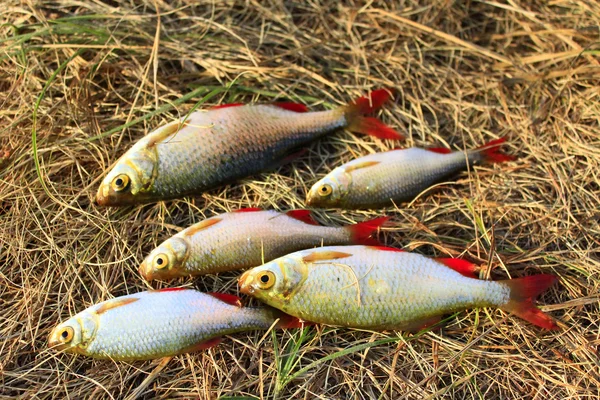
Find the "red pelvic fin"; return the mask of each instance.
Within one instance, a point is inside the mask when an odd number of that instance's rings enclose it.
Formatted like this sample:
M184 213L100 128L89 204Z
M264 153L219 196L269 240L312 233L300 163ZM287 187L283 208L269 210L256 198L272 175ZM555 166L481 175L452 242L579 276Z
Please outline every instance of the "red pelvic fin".
M407 332L415 333L439 323L442 319L441 316L435 316L433 317L429 317L424 319L418 320L413 321L405 325L402 330L409 331Z
M483 156L485 162L492 163L500 163L514 160L517 158L515 157L501 152L500 146L507 141L504 137L499 139L490 141L490 142L483 146L479 147L479 149Z
M195 347L195 350L202 350L214 347L220 344L223 338L219 337L217 338L213 338L201 343Z
M370 117L365 117L358 115L351 118L348 129L353 132L360 133L376 137L382 139L403 140L404 136L382 122L376 118Z
M302 210L291 210L286 212L286 214L290 217L311 225L319 225L312 217L310 210L304 210L300 209Z
M462 259L456 258L435 258L435 260L454 270L467 277L472 278L478 279L478 266L467 261Z
M242 306L241 300L238 296L230 294L225 293L221 293L209 292L211 293L206 293L228 304L240 307Z
M308 149L306 148L304 148L300 150L292 153L283 158L281 162L281 165L283 165L292 161L302 156L307 153Z
M156 290L153 292L170 292L177 291L190 290L189 288L179 287L175 288L165 288Z
M251 207L249 208L244 208L233 211L233 212L238 213L251 212L264 211L260 208L256 207Z
M381 217L366 221L356 224L345 227L345 229L350 230L352 243L357 244L373 246L379 245L379 241L371 237L372 235L377 233L379 228L383 226L385 222L389 220L390 217Z
M212 107L210 108L213 110L227 108L234 107L243 106L246 104L242 103L233 103L229 104L223 104Z
M452 153L452 150L447 148L426 148L425 150L436 153L443 154L448 154Z
M308 326L314 325L314 323L302 320L296 317L294 317L282 312L280 312L279 316L278 314L279 321L277 324L277 328L286 329L302 328Z
M539 295L555 283L558 279L555 275L541 274L522 278L499 281L511 289L509 302L505 305L501 307L504 311L510 312L528 321L533 324L543 328L552 330L559 329L554 320L535 306L534 302L538 295Z
M405 250L391 247L385 246L369 246L370 248L381 251L401 252L406 252Z
M306 105L300 103L286 102L277 102L279 103L274 103L271 105L287 110L301 113L308 112L309 110Z

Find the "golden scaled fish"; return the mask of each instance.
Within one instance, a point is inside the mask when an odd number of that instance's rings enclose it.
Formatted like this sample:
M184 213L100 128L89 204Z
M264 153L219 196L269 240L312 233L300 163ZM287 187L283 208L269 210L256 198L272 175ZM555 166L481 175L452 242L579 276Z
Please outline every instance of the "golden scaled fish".
M267 330L279 319L278 327L292 327L301 326L298 320L269 307L250 308L241 306L240 300L236 296L224 294L208 294L189 289L173 288L127 295L99 303L79 313L53 329L48 340L49 347L71 353L80 354L100 359L125 360L144 360L176 355L196 351L217 345L223 335L250 330Z
M331 325L376 330L401 330L414 331L440 320L441 315L476 307L495 307L514 314L542 328L553 329L557 327L554 321L534 305L534 299L557 280L555 276L542 274L515 279L496 281L479 280L474 277L475 265L459 259L429 258L422 255L385 247L357 246L334 246L296 252L247 271L239 279L240 292L249 295L302 320Z
M254 104L250 105L230 104L192 113L185 119L170 123L152 132L139 141L119 159L100 185L96 198L97 204L105 206L120 206L180 197L187 194L200 193L210 188L258 173L275 166L299 154L298 150L317 138L340 128L388 139L402 139L402 135L385 125L375 118L363 116L380 108L391 97L388 91L381 89L372 92L369 98L361 97L348 105L329 111L309 112L303 104L281 103L266 105Z
M338 167L314 184L307 195L306 204L313 207L355 209L378 208L400 202L409 201L431 186L467 169L469 166L480 163L493 163L513 160L513 157L500 152L499 148L505 139L497 139L480 148L465 152L439 148L424 149L415 147L372 154L356 159Z
M265 262L298 250L326 245L347 244L377 244L377 240L370 238L388 218L383 217L357 224L340 227L330 227L320 226L312 219L308 210L294 210L282 213L276 211L247 208L209 218L187 228L165 241L150 253L140 266L139 271L146 280L169 279L183 276L208 274L247 268L260 265Z

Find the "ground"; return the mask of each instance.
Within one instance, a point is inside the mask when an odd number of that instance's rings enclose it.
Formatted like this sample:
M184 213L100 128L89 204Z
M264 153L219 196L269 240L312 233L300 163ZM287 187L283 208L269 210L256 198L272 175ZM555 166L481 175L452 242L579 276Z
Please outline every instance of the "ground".
M599 319L600 90L600 4L595 1L429 1L345 2L217 1L5 0L0 11L0 291L1 295L0 398L337 398L380 399L464 398L587 399L599 396ZM341 225L387 214L393 220L379 235L383 242L431 256L460 256L484 266L482 278L503 279L541 273L556 274L561 281L539 298L540 307L558 320L561 330L548 332L496 309L467 310L448 317L442 328L413 335L400 332L379 333L327 327L267 333L253 332L226 337L219 347L165 361L131 362L96 361L47 349L47 335L56 324L96 302L152 288L181 286L237 294L236 273L147 285L136 272L143 257L161 241L189 224L225 211L251 206L284 210L303 207L307 188L337 165L355 157L400 146L431 146L467 149L501 137L507 138L506 150L518 158L513 162L478 167L421 195L411 203L374 211L315 210L315 216L322 224ZM380 86L397 89L396 99L381 112L380 118L407 136L402 144L340 131L310 145L305 156L275 170L194 197L120 209L98 207L92 202L100 180L117 158L143 135L195 108L233 102L297 101L315 110L331 109Z

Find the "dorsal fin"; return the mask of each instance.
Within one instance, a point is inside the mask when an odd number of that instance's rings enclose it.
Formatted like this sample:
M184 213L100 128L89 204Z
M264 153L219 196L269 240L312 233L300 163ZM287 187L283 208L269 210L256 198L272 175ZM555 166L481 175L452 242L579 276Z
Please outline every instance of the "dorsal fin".
M176 287L174 288L164 288L155 290L152 292L172 292L177 291L190 290L190 289L183 287Z
M251 212L264 211L260 208L256 207L251 207L249 208L244 208L233 211L233 212L238 213Z
M426 148L425 150L436 153L443 154L449 154L453 152L451 149L445 148Z
M111 300L108 301L101 305L95 312L99 315L104 313L109 310L117 308L125 305L130 304L139 300L139 298L131 297L129 298L119 298Z
M317 250L303 257L303 261L309 263L307 262L324 261L329 261L344 258L351 257L352 254L342 252L327 250Z
M312 218L310 210L305 210L299 209L301 210L291 210L286 212L286 214L290 217L311 225L320 225Z
M306 105L300 103L288 102L279 102L277 103L273 103L272 105L286 110L291 111L302 113L307 112L309 111Z
M380 164L380 161L364 161L359 163L355 163L344 168L344 171L348 173L359 169L365 168L379 164Z
M189 119L183 122L179 121L174 121L163 126L157 129L150 134L151 136L147 144L148 147L154 147L157 143L161 142L175 133L181 129L185 128L189 123Z
M402 252L406 252L405 250L391 247L385 246L368 246L369 248L374 249L381 251Z
M218 223L222 221L222 219L220 218L212 218L205 220L193 225L185 230L185 235L188 236L192 236L198 232Z
M224 293L222 293L210 292L209 295L214 297L228 304L240 307L242 306L241 300L238 296L230 294Z
M435 258L435 260L458 272L463 275L470 278L478 278L477 270L478 268L477 266L465 260L457 258Z
M229 104L223 104L211 107L212 111L213 110L226 108L243 106L246 104L242 103L231 103Z

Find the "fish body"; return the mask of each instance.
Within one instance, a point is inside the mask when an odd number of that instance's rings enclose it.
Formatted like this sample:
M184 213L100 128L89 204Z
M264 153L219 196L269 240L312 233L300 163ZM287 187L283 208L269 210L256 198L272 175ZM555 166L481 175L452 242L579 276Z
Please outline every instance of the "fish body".
M119 206L179 197L187 194L200 193L210 188L254 174L276 166L308 143L329 132L346 127L351 130L388 138L402 138L399 134L375 119L362 116L381 106L389 97L389 93L383 89L371 93L371 99L361 98L348 105L334 110L317 112L298 112L307 111L304 105L289 103L266 105L257 104L249 105L233 104L191 113L188 117L168 124L152 132L140 140L120 158L101 184L96 197L98 205Z
M249 209L242 209L237 211L223 214L202 221L187 228L165 241L150 253L140 266L139 271L146 280L167 279L184 276L209 274L252 267L298 250L326 245L359 243L363 244L376 243L370 236L386 221L386 217L343 227L329 227L317 225L311 218L309 210L295 210L284 213L271 210Z
M492 142L485 147L465 152L445 149L424 149L416 147L372 154L356 159L336 168L312 187L307 196L307 205L318 207L333 207L353 209L382 207L397 202L409 201L431 186L466 170L471 165L487 162L502 162L513 158L499 152L498 147L505 141L501 139Z
M194 351L216 345L221 336L237 332L258 329L268 329L281 316L279 312L270 308L243 308L236 304L235 296L227 295L213 295L187 289L167 289L160 291L142 292L105 301L90 307L57 326L50 334L49 346L66 352L86 355L94 358L120 360L143 360L175 355Z
M459 259L432 259L419 254L399 251L388 248L365 246L332 246L318 249L299 251L247 271L239 279L240 291L298 318L317 323L375 330L415 330L437 319L444 314L476 307L495 307L510 311L533 323L546 328L556 328L554 322L533 305L533 298L556 280L549 274L504 281L487 281L465 276L473 273L475 266Z

